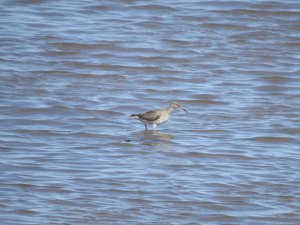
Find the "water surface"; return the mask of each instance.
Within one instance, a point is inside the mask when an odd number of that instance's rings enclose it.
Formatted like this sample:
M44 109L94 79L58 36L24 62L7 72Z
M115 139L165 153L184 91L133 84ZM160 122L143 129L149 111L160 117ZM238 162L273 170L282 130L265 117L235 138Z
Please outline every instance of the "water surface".
M300 3L296 1L277 0L273 1L141 1L130 0L104 1L87 0L83 1L3 0L1 4L0 69L0 224L256 224L299 224L300 218L300 63ZM190 113L175 112L169 122L158 127L158 134L144 133L142 124L130 118L130 114L167 106L173 100L179 100Z

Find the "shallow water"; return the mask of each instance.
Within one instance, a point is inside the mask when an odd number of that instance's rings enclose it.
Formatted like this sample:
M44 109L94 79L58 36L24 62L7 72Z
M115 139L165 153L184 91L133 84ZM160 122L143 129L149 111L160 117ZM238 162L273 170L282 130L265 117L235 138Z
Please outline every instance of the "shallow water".
M1 2L0 89L0 224L256 224L299 224L300 218L300 54L300 3L296 1L150 1L121 0L115 1L102 1L88 0L75 2L38 0L7 0ZM167 106L171 100L179 100L190 113L176 111L169 122L158 127L158 133L144 132L142 124L130 118L130 114Z

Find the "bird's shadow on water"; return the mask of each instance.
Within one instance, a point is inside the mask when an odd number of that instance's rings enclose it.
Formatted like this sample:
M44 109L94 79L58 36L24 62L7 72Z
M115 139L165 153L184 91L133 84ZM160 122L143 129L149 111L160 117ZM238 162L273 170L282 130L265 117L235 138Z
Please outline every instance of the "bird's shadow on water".
M173 137L171 134L158 132L157 131L147 130L149 131L145 131L135 132L130 135L134 138L126 139L125 138L124 142L127 142L139 144L151 146L168 146L172 141Z

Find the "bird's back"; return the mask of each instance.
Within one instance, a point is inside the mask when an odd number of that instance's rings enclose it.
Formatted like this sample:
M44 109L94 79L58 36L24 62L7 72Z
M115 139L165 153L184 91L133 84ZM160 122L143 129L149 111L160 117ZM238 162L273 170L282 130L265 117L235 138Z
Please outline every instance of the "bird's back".
M144 120L153 122L159 119L161 115L161 110L153 110L149 111L143 114L141 114L139 118Z

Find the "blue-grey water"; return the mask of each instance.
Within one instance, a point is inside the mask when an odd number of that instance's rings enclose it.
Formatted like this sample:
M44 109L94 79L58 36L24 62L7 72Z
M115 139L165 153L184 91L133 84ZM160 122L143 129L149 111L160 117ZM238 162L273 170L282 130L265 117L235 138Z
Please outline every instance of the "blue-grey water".
M300 4L298 0L217 1L125 0L108 1L87 0L77 1L57 0L0 0L0 225L23 224L173 224L300 224ZM176 111L169 122L158 127L157 133L143 131L143 124L130 118L130 114L168 106L172 100L180 101L190 113Z

